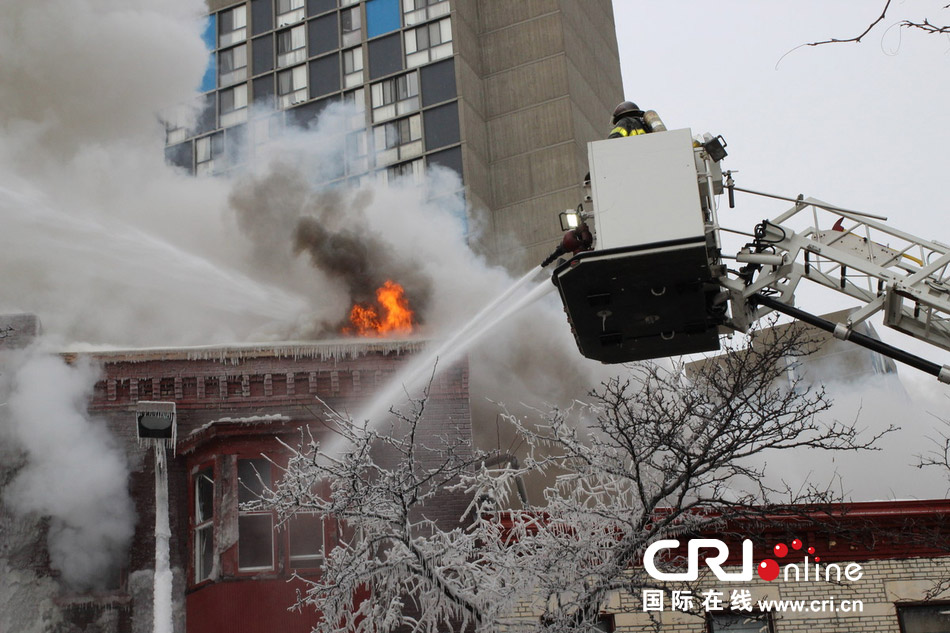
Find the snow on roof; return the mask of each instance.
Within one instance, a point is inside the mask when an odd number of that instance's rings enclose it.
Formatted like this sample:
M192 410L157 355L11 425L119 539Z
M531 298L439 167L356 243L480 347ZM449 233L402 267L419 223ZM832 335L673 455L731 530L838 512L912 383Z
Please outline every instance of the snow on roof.
M189 436L194 436L209 429L214 425L224 423L242 425L252 425L265 422L269 423L274 422L284 422L292 420L289 416L281 414L267 414L265 415L258 415L242 417L225 417L210 421L196 428L189 433Z
M117 348L105 346L93 346L84 344L72 345L61 353L65 356L90 355L105 361L122 362L141 362L157 360L209 360L236 363L249 358L270 357L298 359L305 358L317 358L323 361L331 360L336 361L351 359L372 354L396 355L417 353L425 348L428 343L427 339L402 339L347 338L318 341L291 341L267 343L239 343L222 345L171 347Z

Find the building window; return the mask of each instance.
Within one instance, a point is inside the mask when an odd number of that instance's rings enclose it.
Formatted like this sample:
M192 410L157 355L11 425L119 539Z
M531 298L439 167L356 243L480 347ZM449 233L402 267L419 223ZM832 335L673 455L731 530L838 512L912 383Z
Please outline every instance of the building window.
M405 179L406 181L418 184L423 182L425 170L424 160L420 158L412 161L391 166L387 168L387 179L388 183L393 183L399 180Z
M251 122L251 142L254 147L265 145L275 138L279 136L281 131L281 122L280 118L276 116L256 119Z
M362 25L360 7L356 6L342 11L340 16L341 24L342 46L346 47L355 45L361 43L361 31Z
M287 26L302 21L305 16L305 0L276 0L277 28Z
M351 174L365 173L368 169L368 161L367 132L364 130L347 135L345 142L347 173Z
M419 83L417 71L408 74L382 81L372 86L373 123L400 116L419 109Z
M451 20L447 18L405 32L406 67L410 68L450 56L453 52L452 45Z
M355 48L343 51L344 88L351 88L363 84L363 52L361 47Z
M219 52L219 65L218 86L224 86L243 81L247 78L247 44L242 44L229 49Z
M413 26L448 14L450 10L450 5L448 0L403 0L404 21L406 26Z
M307 100L307 68L305 64L279 73L277 74L279 107L285 109L297 104L301 103Z
M707 620L709 633L772 633L771 617L769 613L748 613L721 612L717 613L710 613Z
M348 129L362 129L366 128L365 110L365 88L359 88L344 94L344 102L347 108L348 112L352 112L347 121Z
M219 93L219 118L221 127L226 127L247 121L247 84L241 84L232 88L221 90Z
M241 5L232 9L220 13L218 22L219 28L218 47L226 47L246 40L246 5Z
M277 67L280 68L291 66L301 63L306 60L306 33L304 24L299 26L277 33L278 56L277 57Z
M172 145L182 143L187 137L187 128L191 121L191 117L186 107L182 106L169 108L164 114L164 121L166 129L166 145Z
M374 128L374 137L377 165L387 165L421 155L423 151L421 123L421 116L417 114L406 118L390 122Z
M238 524L238 567L240 571L249 571L270 570L274 568L273 512L269 511L248 510L246 504L260 500L265 489L271 486L271 465L268 460L261 458L253 459L238 459L238 499L239 503Z
M198 472L193 481L194 507L194 582L198 583L211 577L214 557L213 532L214 486L213 469L209 467Z
M945 603L941 604L903 605L898 605L898 616L902 633L940 633L950 631L950 604Z
M196 174L201 175L208 175L216 172L215 162L223 154L224 148L224 135L219 132L215 134L196 139L195 146Z
M367 0L365 6L367 39L373 38L399 30L401 25L400 8L401 0Z
M289 548L289 559L291 568L314 568L319 567L323 560L324 542L324 530L322 518L314 513L298 512L288 520Z

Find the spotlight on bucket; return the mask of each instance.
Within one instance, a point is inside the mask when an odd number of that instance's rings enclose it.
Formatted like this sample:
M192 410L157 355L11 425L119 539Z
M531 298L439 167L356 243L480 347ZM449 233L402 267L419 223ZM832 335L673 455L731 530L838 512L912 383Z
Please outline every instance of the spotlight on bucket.
M135 416L139 441L149 444L163 444L167 447L174 449L177 437L177 425L176 406L174 402L140 401L136 405Z

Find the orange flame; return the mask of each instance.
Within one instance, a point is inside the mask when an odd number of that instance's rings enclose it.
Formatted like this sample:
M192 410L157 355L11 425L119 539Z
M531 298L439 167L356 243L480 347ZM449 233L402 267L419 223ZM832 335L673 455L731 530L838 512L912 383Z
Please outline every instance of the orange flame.
M414 315L405 296L403 287L388 279L376 292L377 306L356 304L352 308L350 314L350 322L353 327L344 327L343 333L367 337L382 336L390 334L407 334L412 332Z

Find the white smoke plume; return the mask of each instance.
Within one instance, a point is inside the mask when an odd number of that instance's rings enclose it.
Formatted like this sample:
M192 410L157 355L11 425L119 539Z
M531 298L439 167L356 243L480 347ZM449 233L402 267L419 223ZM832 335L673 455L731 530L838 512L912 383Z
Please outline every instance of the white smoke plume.
M351 110L343 105L328 109L311 130L292 130L240 157L242 169L227 176L195 178L165 163L163 113L193 101L209 57L200 38L207 9L203 0L14 0L0 3L0 250L0 313L38 313L46 332L71 345L172 346L335 336L352 303L366 297L366 286L354 283L352 273L328 266L321 240L307 244L298 231L302 221L355 240L373 255L366 284L389 271L409 290L423 324L418 336L445 337L513 281L504 270L487 265L466 246L460 181L451 171L433 170L420 182L385 184L374 178L332 189L320 184L342 164ZM590 380L577 380L592 364L577 355L559 305L547 303L530 317L512 317L473 351L473 402L480 408L487 399L540 404L584 394ZM126 482L110 452L110 441L98 426L80 427L82 397L77 370L38 361L16 375L25 392L17 397L18 423L10 427L29 454L29 481L59 481L67 464L98 463L116 465L111 481ZM83 429L103 453L65 454L37 444L26 421L37 419ZM85 521L101 531L83 534L70 527L74 523L58 522L53 534L100 540L107 550L123 540L119 522ZM42 503L23 482L11 498L23 509L51 513L56 503ZM98 484L73 489L76 514L94 506ZM71 380L72 389L52 391L48 402L29 389ZM64 548L63 576L85 582ZM52 439L72 432L48 427Z
M333 336L353 303L365 299L369 285L389 273L406 287L423 323L422 336L443 336L512 281L507 272L487 265L468 249L459 216L464 215L458 178L449 171L431 171L421 183L382 184L377 179L334 189L318 184L340 168L352 109L331 106L311 130L293 130L241 157L242 170L226 177L194 178L164 163L164 129L159 113L191 100L208 58L199 37L205 6L200 0L148 1L98 0L92 3L6 3L0 10L0 98L11 105L0 112L0 207L5 220L0 243L6 278L0 288L0 312L38 312L46 330L68 341L117 346L210 344L249 340L279 340ZM563 382L596 367L578 356L557 303L547 303L542 315L523 322L514 317L474 352L493 367L477 385L519 386L492 399L552 401L571 395ZM366 257L333 267L317 245L341 247L341 243L361 245ZM305 240L300 222L330 232L334 240ZM524 324L542 325L526 337Z
M102 588L122 565L135 525L135 513L128 491L128 467L124 452L102 422L87 417L85 407L97 377L97 370L88 364L68 365L59 357L34 351L16 355L15 362L9 355L5 364L6 406L0 408L0 439L25 453L25 464L3 491L3 503L18 514L49 517L48 546L51 567L59 572L66 585L75 590Z

